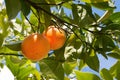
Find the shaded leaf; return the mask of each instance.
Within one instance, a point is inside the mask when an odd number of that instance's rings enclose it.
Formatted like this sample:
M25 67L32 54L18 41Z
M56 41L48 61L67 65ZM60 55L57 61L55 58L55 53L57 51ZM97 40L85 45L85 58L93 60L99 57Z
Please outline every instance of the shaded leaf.
M21 41L12 43L8 44L3 45L14 51L20 51L21 49Z
M115 23L120 24L120 18L119 14L120 16L120 12L115 12L117 13L114 13L107 19L110 20Z
M30 7L26 1L24 0L20 0L21 4L21 10L26 17L30 12Z
M105 69L102 69L100 73L102 78L105 80L113 80L113 78L109 71L108 70L104 68Z
M7 13L10 20L11 19L12 19L16 17L21 8L21 5L19 0L5 0Z
M116 31L120 30L120 24L114 23L112 23L102 29L103 32L109 30L109 31L113 31L118 30Z
M61 63L55 60L54 60L47 58L45 59L44 59L39 62L40 66L40 69L43 74L50 78L53 78L57 80L64 80L64 71Z
M111 57L116 59L120 59L120 54L119 54L115 52L111 52L111 53L106 54Z
M97 56L94 51L95 50L91 50L91 52L89 56L87 55L85 60L87 65L91 68L96 71L99 71L99 61Z
M115 47L115 45L112 39L113 38L108 37L110 36L104 35L99 35L97 38L96 43L95 41L95 45L96 51L104 53L105 52L113 50Z

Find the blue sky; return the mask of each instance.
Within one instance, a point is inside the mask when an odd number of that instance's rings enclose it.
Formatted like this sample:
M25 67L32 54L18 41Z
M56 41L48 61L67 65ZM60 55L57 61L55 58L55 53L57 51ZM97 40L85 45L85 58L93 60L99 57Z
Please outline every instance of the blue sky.
M108 69L113 65L115 64L117 60L113 58L109 57L108 56L108 60L103 57L102 55L98 54L98 57L100 61L100 70L104 68ZM116 7L115 12L120 12L120 0L115 0L115 3ZM82 71L88 72L92 72L98 75L100 75L98 73L92 70L88 67L84 68ZM94 12L98 13L101 17L104 13L104 11L94 8L93 7Z

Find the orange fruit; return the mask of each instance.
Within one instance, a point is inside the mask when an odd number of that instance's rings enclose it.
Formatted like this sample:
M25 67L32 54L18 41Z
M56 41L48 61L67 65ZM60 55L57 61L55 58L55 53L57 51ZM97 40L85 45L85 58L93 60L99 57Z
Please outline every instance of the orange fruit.
M29 59L32 60L36 61L39 60L43 59L48 53L50 49L50 45L48 41L42 34L34 33L30 35L24 39L21 45L21 49L24 56Z
M50 48L51 50L55 50L61 48L64 44L66 40L66 35L64 30L60 28L58 28L53 25L51 26L49 26L43 33L43 34L48 40L50 44Z

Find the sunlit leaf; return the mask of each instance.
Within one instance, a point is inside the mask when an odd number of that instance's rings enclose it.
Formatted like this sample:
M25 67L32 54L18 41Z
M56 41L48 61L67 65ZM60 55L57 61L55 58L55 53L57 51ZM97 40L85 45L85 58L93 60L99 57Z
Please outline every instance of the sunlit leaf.
M120 61L118 61L110 68L110 72L112 75L113 76L118 80L120 79L119 72L120 74L120 67L119 69L120 63Z
M65 62L64 65L64 70L67 75L71 74L74 68L76 67L77 63L75 62Z
M108 0L81 0L84 2L90 3L94 3L105 2L110 1Z
M96 75L91 73L85 72L75 71L76 76L77 80L100 80L100 78Z

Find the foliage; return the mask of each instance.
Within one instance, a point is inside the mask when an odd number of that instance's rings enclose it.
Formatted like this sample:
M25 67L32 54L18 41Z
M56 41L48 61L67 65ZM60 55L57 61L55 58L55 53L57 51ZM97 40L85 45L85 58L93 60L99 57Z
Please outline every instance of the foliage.
M70 80L71 76L69 75L74 75L74 78L78 80L111 80L115 79L120 80L120 75L119 77L120 70L119 68L120 64L120 60L119 62L120 56L119 42L120 40L120 12L114 12L115 6L111 0L5 0L6 9L1 4L0 17L0 65L6 64L7 66L11 71L17 80L47 80L51 79L60 80ZM50 51L48 56L42 60L35 62L29 60L24 57L23 57L20 46L23 39L28 35L36 32L41 33L50 25L54 25L58 26L64 30L66 31L67 37L66 43L65 43L63 47L57 50L51 51ZM118 61L109 69L105 69L105 68L100 70L100 62L98 58L99 53L100 54L107 59L109 58L107 57L112 57L116 59ZM86 66L87 66L98 73L99 73L99 75L93 74L95 73L86 72L82 72L82 69ZM95 12L93 12L93 7L97 8L98 10L102 10L106 13L102 16L98 16L100 15ZM35 64L39 64L36 66L40 68L40 70L36 69ZM5 60L5 63L1 62Z

